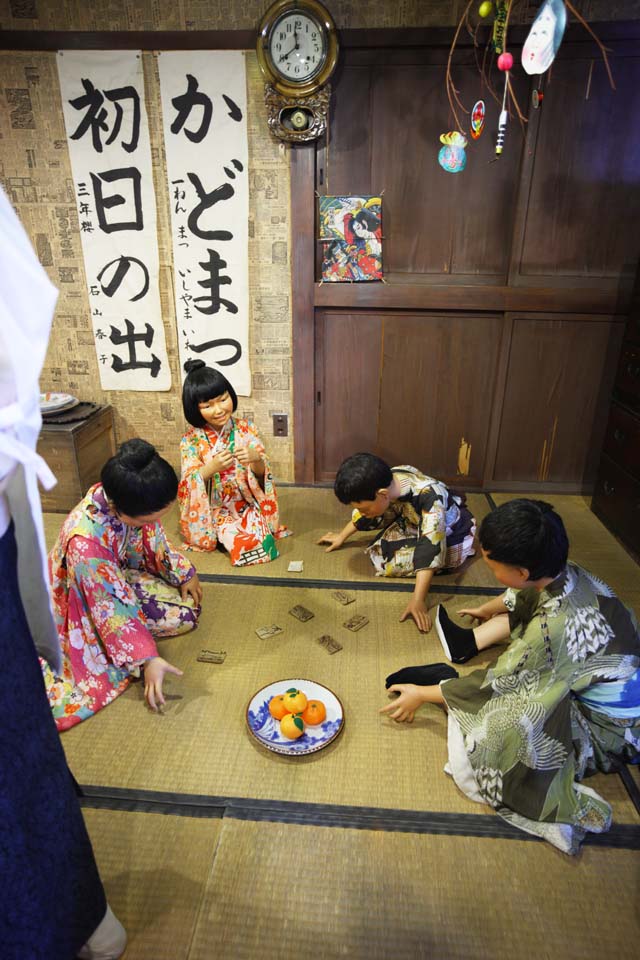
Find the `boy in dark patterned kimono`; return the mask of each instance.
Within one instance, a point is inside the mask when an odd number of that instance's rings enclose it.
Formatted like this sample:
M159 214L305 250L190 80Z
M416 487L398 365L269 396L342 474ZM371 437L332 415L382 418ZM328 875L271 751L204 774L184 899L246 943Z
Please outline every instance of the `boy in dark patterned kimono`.
M434 573L459 568L474 552L475 520L467 508L464 495L451 492L444 483L425 475L412 466L389 467L381 458L368 453L360 453L350 457L342 463L336 476L334 487L337 499L353 508L352 518L340 533L327 532L317 543L329 545L326 552L337 549L357 530L381 530L367 551L378 576L397 577L417 577L414 591L399 620L412 617L421 632L427 632L433 626L425 603Z

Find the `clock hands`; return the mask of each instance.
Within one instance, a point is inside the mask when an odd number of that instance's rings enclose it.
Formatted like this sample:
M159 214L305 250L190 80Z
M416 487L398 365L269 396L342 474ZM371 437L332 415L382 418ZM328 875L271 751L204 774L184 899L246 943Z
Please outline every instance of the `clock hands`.
M296 50L297 50L301 47L298 42L298 38L297 31L294 31L294 42L295 40L294 46L283 55L281 55L278 62L282 62L283 60L287 60L290 54Z

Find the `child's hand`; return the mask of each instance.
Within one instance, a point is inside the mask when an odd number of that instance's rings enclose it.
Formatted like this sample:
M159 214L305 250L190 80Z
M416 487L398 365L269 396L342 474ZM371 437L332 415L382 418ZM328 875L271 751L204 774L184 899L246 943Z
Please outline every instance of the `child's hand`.
M214 456L208 463L212 475L216 473L221 473L230 467L234 460L234 456L228 449L224 449L222 452Z
M261 455L255 447L249 446L241 446L236 448L236 455L237 459L244 467L248 467L255 463L259 462L261 459Z
M458 610L458 615L462 617L467 616L480 622L484 622L490 619L490 615L485 612L482 606L475 608L466 608Z
M193 574L195 575L189 580L180 585L180 591L182 600L185 601L189 595L192 597L195 606L200 606L202 601L203 591L197 574Z
M183 672L169 663L169 662L160 657L154 657L144 663L144 694L148 705L155 713L165 702L162 691L163 680L166 673L172 673L178 676L182 676Z
M400 693L399 697L379 711L382 714L388 714L390 718L398 722L413 722L415 712L421 704L425 702L422 688L414 684L395 684L389 687L389 691Z
M432 627L432 620L425 603L415 599L413 595L400 618L400 622L404 622L409 617L413 618L420 632L424 633L430 631Z
M339 548L343 545L344 541L341 534L329 532L324 535L316 542L318 545L329 544L329 545L324 552L330 552Z

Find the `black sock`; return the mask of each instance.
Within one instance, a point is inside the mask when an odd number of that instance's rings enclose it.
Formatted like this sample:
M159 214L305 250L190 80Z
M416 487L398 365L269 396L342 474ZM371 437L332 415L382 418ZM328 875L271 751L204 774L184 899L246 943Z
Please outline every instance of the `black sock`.
M418 685L435 685L446 679L457 678L460 674L452 667L443 663L437 663L420 666L412 666L403 668L389 675L386 679L385 687L388 688L393 684L402 683L410 683Z
M454 663L464 663L479 653L474 636L473 629L461 627L451 621L442 605L438 605L436 616L436 630L447 658Z

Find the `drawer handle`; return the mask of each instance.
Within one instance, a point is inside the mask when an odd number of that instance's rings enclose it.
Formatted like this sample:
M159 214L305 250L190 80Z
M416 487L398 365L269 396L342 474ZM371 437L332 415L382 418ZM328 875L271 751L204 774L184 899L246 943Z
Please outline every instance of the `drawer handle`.
M627 366L627 373L632 377L637 378L640 374L640 366L636 364L630 363Z
M608 480L604 480L603 487L605 494L609 496L615 493L615 487Z
M619 427L614 430L613 436L616 441L620 443L624 442L626 440L626 436L622 429L621 430Z

